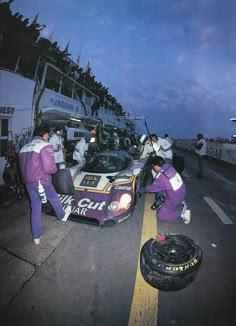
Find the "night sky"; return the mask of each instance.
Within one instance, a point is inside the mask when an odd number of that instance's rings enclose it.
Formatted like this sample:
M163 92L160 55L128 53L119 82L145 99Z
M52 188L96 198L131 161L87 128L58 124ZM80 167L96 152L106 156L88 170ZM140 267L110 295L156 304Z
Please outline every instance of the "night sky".
M15 0L11 5L12 13L20 12L25 18L33 19L38 14L38 23L48 26L43 30L43 37L51 37L53 41L57 41L60 49L64 50L69 41L70 56L75 62L80 54L80 64L84 69L89 61L96 80L109 88L110 94L116 98L126 112L131 111L132 116L146 116L150 131L162 136L165 132L174 137L195 138L197 133L201 132L207 137L230 137L232 133L236 131L236 124L228 120L236 115L236 0L96 0ZM142 122L139 127L140 132L144 131Z

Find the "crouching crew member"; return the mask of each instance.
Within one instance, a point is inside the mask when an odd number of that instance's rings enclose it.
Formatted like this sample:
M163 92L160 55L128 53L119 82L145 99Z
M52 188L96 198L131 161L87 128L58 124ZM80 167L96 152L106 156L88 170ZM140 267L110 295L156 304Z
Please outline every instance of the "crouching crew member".
M190 210L185 210L183 215L183 210L176 208L180 205L184 206L186 193L186 188L181 177L177 172L173 166L168 163L165 163L165 161L161 156L156 156L151 159L151 163L153 167L157 174L152 184L145 187L145 189L142 189L142 192L153 192L157 193L161 192L164 198L164 202L160 208L157 212L157 218L160 220L174 221L181 217L185 220L187 218L189 223L190 219Z

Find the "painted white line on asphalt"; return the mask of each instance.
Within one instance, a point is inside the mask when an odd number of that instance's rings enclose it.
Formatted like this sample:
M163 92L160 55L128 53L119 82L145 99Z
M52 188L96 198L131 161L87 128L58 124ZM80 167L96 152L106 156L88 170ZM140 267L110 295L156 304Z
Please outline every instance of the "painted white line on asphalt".
M214 171L210 169L207 170L209 171L215 175L220 179L231 186L234 186L234 183L231 182L227 179Z
M233 223L230 218L226 215L220 207L216 204L212 198L208 197L203 197L204 199L217 215L224 224L233 224Z

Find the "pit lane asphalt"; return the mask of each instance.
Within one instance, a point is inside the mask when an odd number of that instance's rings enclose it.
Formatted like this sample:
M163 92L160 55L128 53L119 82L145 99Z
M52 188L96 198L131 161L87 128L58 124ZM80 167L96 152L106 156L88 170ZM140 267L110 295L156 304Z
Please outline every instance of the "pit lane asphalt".
M65 224L43 213L43 233L40 246L36 246L32 241L29 220L29 205L26 197L0 208L0 261L1 265L0 282L0 319L1 325L99 325L136 325L151 326L156 324L160 326L171 325L191 326L220 325L235 325L236 319L234 305L236 297L236 288L234 279L236 239L235 235L236 211L235 195L236 183L236 173L234 168L208 160L206 164L206 178L200 179L195 178L196 162L192 153L184 153L186 165L184 180L187 187L187 203L191 210L192 219L190 224L186 225L180 220L175 223L157 222L157 229L153 228L154 213L145 207L145 200L151 202L154 195L148 194L140 198L130 219L121 224L111 228L101 228L69 221ZM194 282L185 289L175 292L165 292L156 290L156 309L148 309L147 302L150 294L148 290L137 288L137 265L139 257L140 243L143 235L144 225L152 225L153 230L152 234L172 232L186 235L191 238L202 248L204 256L202 265ZM210 207L205 198L212 198L234 224L224 224L215 211ZM143 291L143 299L136 308L132 304L135 291ZM132 310L137 308L135 320L130 317ZM145 282L147 289L152 288Z

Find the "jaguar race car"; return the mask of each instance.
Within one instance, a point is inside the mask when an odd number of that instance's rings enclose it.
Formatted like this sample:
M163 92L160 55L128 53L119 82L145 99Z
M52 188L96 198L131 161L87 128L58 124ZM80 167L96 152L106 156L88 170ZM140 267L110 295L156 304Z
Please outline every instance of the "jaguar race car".
M53 176L53 184L59 195L63 207L71 206L72 212L70 216L70 220L89 223L101 226L111 226L117 223L121 223L129 218L133 212L139 190L145 181L147 170L147 162L144 160L136 160L127 152L122 150L118 151L105 150L97 153L82 167L78 165L68 168L60 170Z

